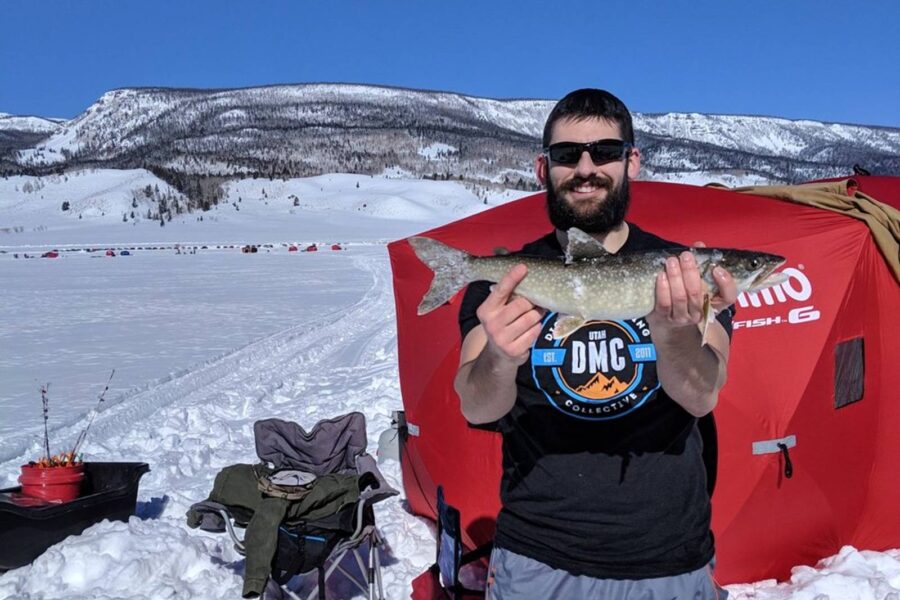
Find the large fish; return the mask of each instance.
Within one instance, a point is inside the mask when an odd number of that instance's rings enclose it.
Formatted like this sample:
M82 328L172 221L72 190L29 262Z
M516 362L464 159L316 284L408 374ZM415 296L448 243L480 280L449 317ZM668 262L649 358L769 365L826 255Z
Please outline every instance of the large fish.
M518 284L515 293L548 310L559 313L553 333L554 337L564 337L591 320L621 320L639 318L651 312L655 304L656 275L664 269L666 259L689 249L694 254L701 276L707 287L703 328L713 317L708 301L718 290L711 273L716 265L727 269L737 284L738 292L754 291L783 282L787 278L773 272L786 260L781 256L754 251L719 248L679 248L610 254L589 234L573 228L567 232L566 260L499 253L488 257L477 257L429 238L413 237L408 240L418 257L434 272L434 279L418 308L418 314L425 314L444 304L460 289L471 282L481 280L498 282L514 264L524 263L528 269L526 277Z

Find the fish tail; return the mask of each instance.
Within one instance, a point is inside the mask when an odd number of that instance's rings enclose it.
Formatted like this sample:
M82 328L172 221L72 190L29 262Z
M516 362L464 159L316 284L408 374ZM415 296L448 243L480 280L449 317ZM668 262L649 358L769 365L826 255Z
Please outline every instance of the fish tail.
M419 259L433 271L434 277L430 287L424 296L418 307L418 315L423 315L437 308L450 300L457 291L472 281L468 266L469 255L464 251L453 248L433 239L424 237L411 237L409 242Z

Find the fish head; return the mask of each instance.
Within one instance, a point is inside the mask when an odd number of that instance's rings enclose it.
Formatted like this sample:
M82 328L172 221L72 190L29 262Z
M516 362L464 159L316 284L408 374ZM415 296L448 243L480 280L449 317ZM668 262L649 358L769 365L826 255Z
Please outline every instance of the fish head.
M780 284L786 280L785 274L774 272L786 261L783 256L750 250L728 249L704 249L698 257L698 263L707 282L713 285L712 276L713 267L719 266L727 270L732 276L737 286L738 292L754 291Z

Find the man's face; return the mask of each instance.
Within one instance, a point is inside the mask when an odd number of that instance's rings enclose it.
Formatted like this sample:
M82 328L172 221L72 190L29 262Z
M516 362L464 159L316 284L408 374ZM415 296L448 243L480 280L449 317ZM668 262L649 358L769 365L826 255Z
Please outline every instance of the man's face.
M548 216L557 229L566 230L576 226L586 232L604 234L623 223L629 202L628 178L636 175L639 167L639 156L634 149L627 162L623 159L597 165L592 162L589 153L584 152L576 164L566 165L549 162L546 156L539 157L536 166L539 178L547 190ZM622 139L616 123L603 119L591 118L584 120L563 119L557 122L552 129L551 144L565 141L586 143L604 139Z

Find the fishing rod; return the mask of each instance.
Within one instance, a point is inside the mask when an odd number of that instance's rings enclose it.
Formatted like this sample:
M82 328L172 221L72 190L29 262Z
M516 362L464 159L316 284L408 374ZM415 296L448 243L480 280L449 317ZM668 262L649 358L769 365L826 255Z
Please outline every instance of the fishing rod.
M69 454L69 462L73 461L85 438L88 431L104 400L105 395L109 388L109 385L115 373L115 369L113 369L105 387L99 396L97 405L92 410L89 416L88 421L85 427L79 435L73 448Z

